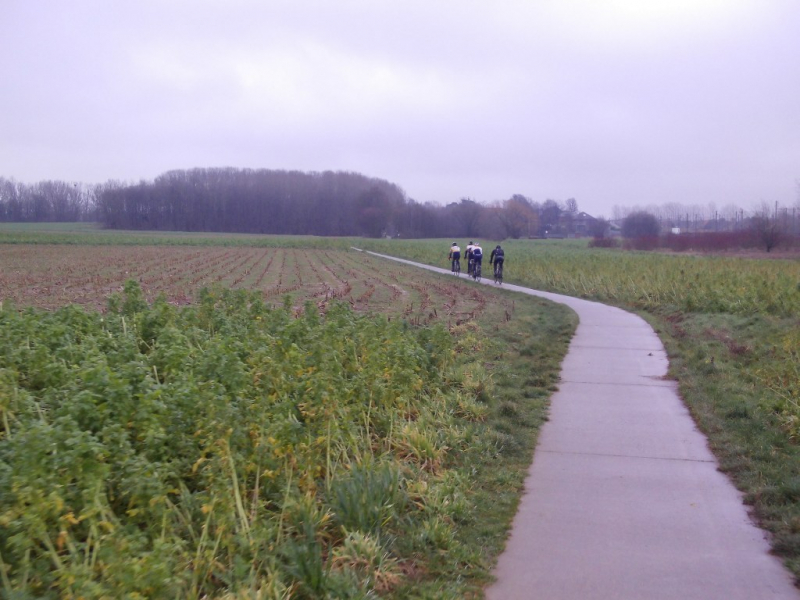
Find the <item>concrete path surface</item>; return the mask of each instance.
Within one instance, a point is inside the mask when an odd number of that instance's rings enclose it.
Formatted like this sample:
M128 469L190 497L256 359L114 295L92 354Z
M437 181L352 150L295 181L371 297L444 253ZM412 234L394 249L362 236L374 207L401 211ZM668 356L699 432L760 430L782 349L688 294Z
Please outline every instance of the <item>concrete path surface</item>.
M553 396L548 422L543 426L510 537L495 569L496 582L485 591L488 600L602 600L735 600L800 599L789 573L771 553L763 531L752 524L738 491L718 469L716 461L678 395L675 382L664 379L669 362L659 338L643 319L620 309L570 297L504 284L504 288L549 299L570 306L581 320L562 365L560 389ZM442 273L449 271L402 261Z

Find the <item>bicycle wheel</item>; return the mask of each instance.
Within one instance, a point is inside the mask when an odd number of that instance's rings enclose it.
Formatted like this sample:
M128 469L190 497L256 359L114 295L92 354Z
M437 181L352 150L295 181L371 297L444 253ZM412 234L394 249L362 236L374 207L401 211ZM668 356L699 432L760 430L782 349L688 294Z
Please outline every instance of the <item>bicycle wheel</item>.
M459 259L454 261L453 271L456 276L460 276L460 263Z
M473 274L475 281L480 281L481 279L481 265L480 263L476 263L473 267Z

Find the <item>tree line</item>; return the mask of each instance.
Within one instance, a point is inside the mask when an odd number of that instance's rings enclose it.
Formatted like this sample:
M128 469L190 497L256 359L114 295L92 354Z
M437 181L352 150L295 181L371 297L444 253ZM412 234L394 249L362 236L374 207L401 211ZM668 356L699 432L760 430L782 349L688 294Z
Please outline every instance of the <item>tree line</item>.
M97 199L97 218L105 227L115 229L233 232L269 234L301 234L331 236L363 234L375 236L382 234L393 215L405 204L405 194L399 187L386 181L348 172L305 173L296 171L211 168L169 171L148 182L125 186L109 186L102 190Z
M49 180L30 184L26 184L0 177L0 222L63 222L94 221L97 186L89 186L79 183Z
M106 186L97 196L97 217L107 228L162 230L235 232L269 234L299 234L324 236L479 237L497 239L538 235L545 228L558 226L563 212L577 211L577 203L572 200L563 205L551 199L540 205L521 195L489 205L482 204L468 198L443 206L430 203L422 204L410 198L394 183L352 172L311 172L222 168L169 171L152 181L126 186Z
M0 222L95 221L110 229L228 232L336 236L440 237L498 239L528 237L565 237L580 235L602 238L615 229L626 238L652 237L655 229L662 233L679 230L681 234L752 230L773 230L796 237L800 234L800 194L797 207L779 207L765 204L749 212L731 204L722 208L672 203L645 208L614 206L614 219L609 222L579 212L575 198L560 201L549 199L539 203L521 194L486 204L465 197L445 205L416 202L394 183L352 172L308 172L260 169L198 168L168 171L152 180L129 183L114 181L94 185L50 180L27 184L0 177Z
M198 168L165 172L153 180L134 183L109 182L90 186L57 181L46 181L29 185L0 178L0 221L98 221L108 229L228 232L333 236L466 237L496 239L542 236L552 233L567 235L573 232L578 211L576 200L536 202L520 194L487 205L466 197L446 205L416 202L394 183L352 172L308 172L260 169Z

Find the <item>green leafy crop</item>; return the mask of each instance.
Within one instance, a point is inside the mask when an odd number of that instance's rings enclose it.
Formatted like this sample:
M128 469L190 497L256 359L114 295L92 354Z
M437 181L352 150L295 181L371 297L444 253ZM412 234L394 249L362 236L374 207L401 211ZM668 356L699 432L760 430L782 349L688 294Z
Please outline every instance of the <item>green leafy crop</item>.
M416 329L386 318L357 316L346 306L334 305L322 316L309 304L299 318L292 308L269 309L257 293L205 289L196 306L177 308L161 299L149 308L137 284L128 282L123 295L112 299L105 315L70 306L53 312L0 309L0 587L5 597L73 598L199 598L244 595L266 598L365 597L392 587L403 577L399 565L426 544L447 544L448 517L431 515L440 481L447 481L447 453L465 444L467 430L478 423L456 417L476 402L448 376L456 351L449 332L441 326ZM418 531L418 545L395 543L400 532Z

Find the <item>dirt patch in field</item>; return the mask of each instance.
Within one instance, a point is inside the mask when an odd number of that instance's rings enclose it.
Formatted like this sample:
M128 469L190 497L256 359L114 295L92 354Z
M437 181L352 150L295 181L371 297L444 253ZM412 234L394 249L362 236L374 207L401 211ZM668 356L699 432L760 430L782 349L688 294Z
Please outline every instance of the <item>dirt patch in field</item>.
M148 302L162 294L171 304L178 306L190 304L202 288L215 285L259 291L268 305L281 306L288 294L297 315L301 314L309 301L324 313L333 302L345 302L358 312L380 313L421 325L438 322L453 326L478 318L490 307L501 315L506 308L502 302L487 303L487 291L454 283L442 277L361 253L333 250L240 247L151 247L36 245L0 245L0 301L23 307L55 309L68 304L78 304L94 310L104 310L109 296L122 290L127 280L137 280Z

